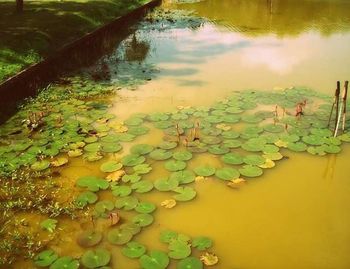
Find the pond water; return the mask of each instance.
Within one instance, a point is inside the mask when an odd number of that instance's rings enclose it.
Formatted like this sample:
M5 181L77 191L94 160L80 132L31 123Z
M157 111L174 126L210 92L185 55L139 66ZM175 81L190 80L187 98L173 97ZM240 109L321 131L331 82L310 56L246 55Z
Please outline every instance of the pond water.
M61 257L68 256L77 259L96 247L84 248L76 242L82 231L94 230L104 235L99 246L111 252L110 268L166 268L156 263L140 266L140 259L126 258L118 241L128 236L123 233L113 237L109 234L121 224L130 223L137 213L131 210L113 209L121 215L121 222L111 228L106 204L102 205L100 201L121 201L117 191L134 189L132 194L125 194L132 210L133 199L153 203L157 208L152 214L154 222L132 238L146 247L148 255L153 250L168 252L168 244L160 241L160 234L168 229L191 237L206 236L213 240L213 246L204 251L193 248L191 256L199 258L206 251L216 254L220 261L211 268L350 268L350 262L350 187L348 163L350 155L350 135L340 131L340 138L333 139L331 131L327 130L327 121L337 80L350 79L350 2L321 0L277 1L204 0L187 3L164 2L161 8L135 27L135 31L110 54L103 57L94 65L79 71L73 79L69 76L43 93L0 128L0 164L7 176L13 170L29 164L31 169L43 173L32 185L45 185L41 193L51 192L50 197L61 206L71 203L92 184L78 181L85 176L104 178L115 170L120 161L127 175L135 175L140 168L141 182L155 183L185 168L189 171L188 192L178 199L175 207L169 209L161 206L162 201L173 198L174 192L157 190L147 191L147 186L138 186L126 181L128 177L97 192L100 211L92 204L78 209L74 220L62 212L57 216L38 207L11 206L8 214L17 220L16 229L34 236L44 247L38 246L37 251L51 249ZM146 144L167 149L152 156L146 146L142 146L142 154L122 159L139 144ZM173 239L175 251L181 259L187 258L188 240ZM36 268L32 260L17 256L12 268ZM57 227L50 232L39 227L47 217L57 220ZM22 119L28 119L28 111L43 111L45 115L35 114L26 125L33 130L23 132ZM55 169L48 156L68 158L68 163ZM299 120L294 117L296 104L305 100L304 115ZM182 267L171 253L170 268L200 268L193 264L189 267ZM171 160L167 153L180 151L185 153ZM7 196L5 187L1 192L4 208ZM102 81L84 82L87 75ZM240 177L246 181L241 184L234 180ZM134 168L145 162L151 166ZM148 221L148 217L137 223L142 225ZM100 166L111 160L107 168ZM164 146L163 140L172 141ZM0 254L7 253L0 247Z

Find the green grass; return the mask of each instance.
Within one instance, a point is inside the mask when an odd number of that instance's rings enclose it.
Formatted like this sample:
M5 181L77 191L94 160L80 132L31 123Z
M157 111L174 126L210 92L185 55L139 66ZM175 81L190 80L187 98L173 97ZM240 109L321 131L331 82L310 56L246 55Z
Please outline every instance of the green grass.
M138 7L149 0L76 0L72 1L64 0L28 0L24 0L24 12L21 14L15 14L15 0L9 1L0 0L0 82L28 66L41 60L64 45L109 22L133 9Z

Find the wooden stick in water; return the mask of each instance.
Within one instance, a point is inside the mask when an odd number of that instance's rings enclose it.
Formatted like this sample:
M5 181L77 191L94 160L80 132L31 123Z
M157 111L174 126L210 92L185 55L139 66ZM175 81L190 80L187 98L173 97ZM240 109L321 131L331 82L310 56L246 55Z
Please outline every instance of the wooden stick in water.
M343 119L342 127L342 131L343 133L345 129L346 115L346 107L347 99L348 85L348 81L345 81L343 97L343 114L342 121Z
M336 112L335 123L334 130L333 134L335 134L336 129L337 125L337 121L339 116L339 104L340 88L340 81L337 81L337 87L335 95L335 102Z
M337 91L339 90L340 93L340 83L338 80L337 85L337 87L335 91L333 102L331 110L329 117L328 123L327 127L329 128L333 112L336 101Z

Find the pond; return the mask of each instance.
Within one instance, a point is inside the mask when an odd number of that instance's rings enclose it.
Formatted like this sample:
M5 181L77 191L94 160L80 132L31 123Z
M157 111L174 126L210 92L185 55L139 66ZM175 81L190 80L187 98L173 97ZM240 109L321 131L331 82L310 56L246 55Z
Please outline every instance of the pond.
M147 269L178 268L350 268L350 187L348 163L350 155L350 121L346 120L345 129L339 128L338 136L334 139L335 116L328 122L337 81L343 82L350 78L350 5L348 1L284 0L206 0L173 2L166 1L132 28L132 34L94 64L59 79L21 107L15 115L0 127L1 219L0 268L143 268ZM298 104L305 113L299 117L294 116Z

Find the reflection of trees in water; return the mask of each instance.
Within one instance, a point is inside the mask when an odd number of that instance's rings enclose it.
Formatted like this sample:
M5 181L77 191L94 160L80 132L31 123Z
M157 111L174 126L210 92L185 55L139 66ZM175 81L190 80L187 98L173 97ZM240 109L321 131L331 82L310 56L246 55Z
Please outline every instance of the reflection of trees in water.
M177 7L196 10L200 16L206 17L228 27L240 32L244 32L249 35L256 35L270 33L275 33L280 36L291 35L296 35L311 29L316 30L326 35L336 32L350 31L350 1L334 0L323 0L321 1L315 0L250 0L208 0L197 3L189 4L182 4Z
M144 61L147 56L150 49L150 46L148 42L144 40L137 40L137 38L135 34L134 34L131 40L125 43L126 48L125 49L125 60L130 61Z

